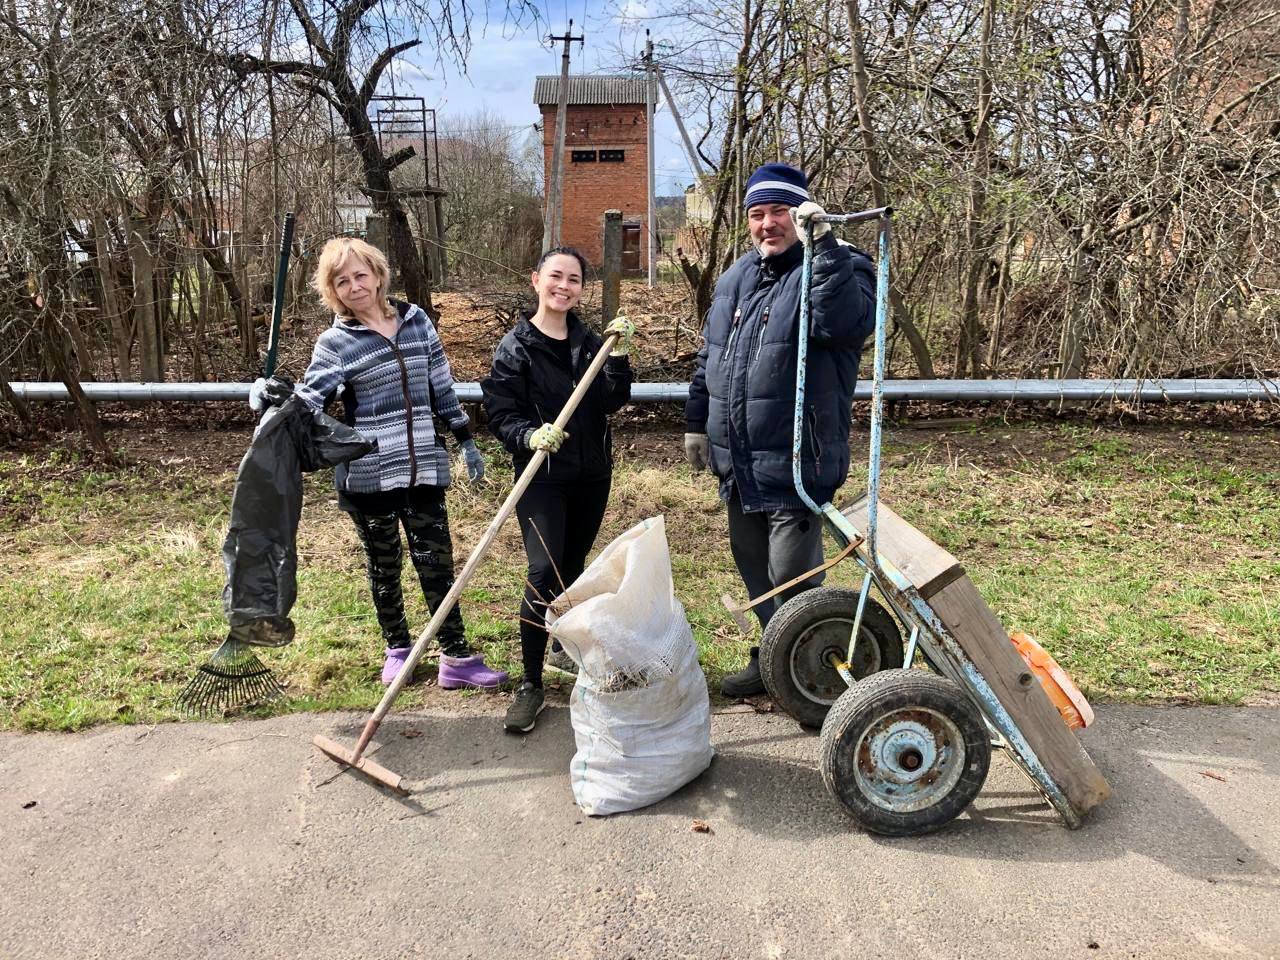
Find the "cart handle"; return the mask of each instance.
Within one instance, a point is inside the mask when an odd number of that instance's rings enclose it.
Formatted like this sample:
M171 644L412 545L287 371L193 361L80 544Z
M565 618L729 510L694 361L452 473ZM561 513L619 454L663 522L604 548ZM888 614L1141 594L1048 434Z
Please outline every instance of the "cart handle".
M879 228L875 322L875 340L868 480L868 518L866 536L868 558L872 567L878 571L877 532L883 405L884 360L889 293L889 257L893 208L885 206L855 213L814 215L806 222L803 254L802 279L796 374L796 395L793 420L792 471L794 486L799 497L809 510L834 521L835 510L816 503L804 487L802 472L804 413L809 329L811 325L811 303L809 293L811 284L813 251L812 236L814 222L851 223L878 220Z
M884 206L863 211L845 214L832 214L828 213L816 214L811 218L815 222L845 224L858 223L890 217L894 214L894 209L890 206Z

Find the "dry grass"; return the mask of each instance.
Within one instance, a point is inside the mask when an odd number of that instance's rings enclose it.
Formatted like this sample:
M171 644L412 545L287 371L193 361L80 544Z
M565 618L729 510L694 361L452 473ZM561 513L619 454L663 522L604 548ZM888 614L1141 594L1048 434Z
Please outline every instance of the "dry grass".
M891 432L886 450L885 499L959 557L1007 626L1027 630L1051 649L1092 697L1247 702L1280 692L1280 558L1280 441L1270 432L1105 431L1068 424L1014 427L999 423L948 430ZM72 729L103 721L174 719L173 697L223 635L221 546L239 444L229 443L224 456L200 467L154 458L129 468L95 472L59 450L0 464L0 545L7 557L0 593L0 726ZM298 638L291 647L267 655L291 694L269 710L373 706L379 696L380 647L355 530L339 510L327 475L309 477L300 538ZM710 477L691 474L681 461L679 435L623 432L611 503L596 545L600 547L644 517L665 514L676 589L687 610L710 682L741 664L749 644L719 604L720 594L744 595L727 549L724 515ZM491 660L518 673L517 611L525 563L517 526L509 523L463 597L469 635ZM490 478L478 487L456 484L448 496L456 561L460 565L511 487L510 465L496 444L485 439ZM411 625L425 626L427 613L408 569L406 591ZM857 569L847 564L833 570L829 582L853 586ZM861 489L855 476L837 501Z

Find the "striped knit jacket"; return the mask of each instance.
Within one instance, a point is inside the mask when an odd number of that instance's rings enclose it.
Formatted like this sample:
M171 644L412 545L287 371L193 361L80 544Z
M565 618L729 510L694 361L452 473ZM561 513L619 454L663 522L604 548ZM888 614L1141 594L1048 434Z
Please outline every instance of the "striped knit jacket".
M440 338L426 313L418 305L391 301L398 314L398 327L393 339L386 338L353 319L338 315L316 342L311 361L296 392L312 409L321 410L344 388L345 420L363 436L377 441L377 447L362 458L337 467L336 482L339 489L351 492L378 492L419 485L447 486L450 481L449 455L435 428L434 416L446 420L460 444L470 437L469 421L456 396L452 375Z

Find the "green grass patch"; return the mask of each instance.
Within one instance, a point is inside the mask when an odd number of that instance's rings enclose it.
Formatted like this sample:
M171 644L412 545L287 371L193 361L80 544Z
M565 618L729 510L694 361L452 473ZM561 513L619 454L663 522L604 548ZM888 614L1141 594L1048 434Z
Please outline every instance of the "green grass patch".
M1045 645L1092 698L1244 703L1280 692L1280 445L1266 433L1099 431L1077 425L1013 427L996 423L944 433L906 429L887 436L883 494L886 501L959 557L1006 627L1026 630ZM104 722L152 722L176 719L174 697L223 638L221 547L234 477L233 468L209 475L163 462L107 470L90 468L63 450L0 462L0 545L6 556L0 587L0 728L73 730ZM380 697L381 647L354 528L338 509L328 473L309 477L301 536L296 641L286 649L261 653L288 687L288 696L256 713L373 707ZM725 517L711 478L644 459L621 458L599 548L643 517L665 513L677 593L684 602L710 683L741 666L752 639L742 637L718 598L744 595L728 550ZM463 597L469 638L494 663L519 675L518 606L525 572L518 528L510 523ZM493 478L476 490L460 484L449 493L451 524L459 566L510 488L502 451L486 442ZM429 619L408 564L404 583L411 625L419 630ZM848 563L833 570L828 582L855 586L858 569ZM864 480L855 474L836 502L856 496ZM410 687L406 704L424 695Z

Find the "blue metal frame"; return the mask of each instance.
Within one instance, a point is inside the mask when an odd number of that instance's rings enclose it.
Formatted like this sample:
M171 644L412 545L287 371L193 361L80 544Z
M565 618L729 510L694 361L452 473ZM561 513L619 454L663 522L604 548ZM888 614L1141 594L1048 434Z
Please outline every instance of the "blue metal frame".
M856 682L847 664L852 662L866 600L873 582L903 624L912 629L904 667L911 668L917 648L933 670L964 688L991 726L1007 743L1010 755L1071 829L1082 825L1082 813L1076 810L1050 775L973 661L908 579L877 551L878 499L880 480L886 340L889 298L889 273L892 207L884 207L846 215L818 214L806 222L798 341L792 460L793 480L797 494L811 511L821 516L842 548L862 536L846 516L830 503L818 505L804 488L802 468L805 393L811 313L809 293L812 273L814 223L845 224L878 220L879 229L875 339L868 473L868 506L865 542L854 554L866 571L845 663L836 667L850 687Z

